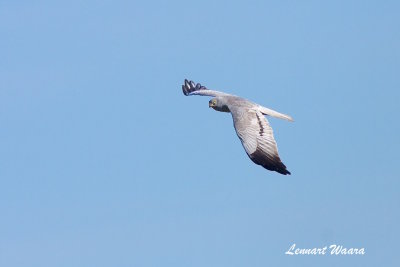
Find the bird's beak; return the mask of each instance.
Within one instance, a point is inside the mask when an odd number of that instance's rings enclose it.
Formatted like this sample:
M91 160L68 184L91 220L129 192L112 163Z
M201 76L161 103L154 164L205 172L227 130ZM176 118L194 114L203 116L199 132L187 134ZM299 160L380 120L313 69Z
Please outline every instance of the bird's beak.
M209 104L209 108L213 107L212 106L210 101Z

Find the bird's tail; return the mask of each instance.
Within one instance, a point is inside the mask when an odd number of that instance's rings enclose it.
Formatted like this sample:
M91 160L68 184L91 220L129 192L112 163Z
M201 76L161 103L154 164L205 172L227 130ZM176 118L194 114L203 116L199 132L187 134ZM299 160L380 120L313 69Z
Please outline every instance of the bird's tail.
M292 117L288 115L280 113L271 109L261 106L259 106L259 111L265 115L267 115L281 119L287 120L292 122L294 121Z

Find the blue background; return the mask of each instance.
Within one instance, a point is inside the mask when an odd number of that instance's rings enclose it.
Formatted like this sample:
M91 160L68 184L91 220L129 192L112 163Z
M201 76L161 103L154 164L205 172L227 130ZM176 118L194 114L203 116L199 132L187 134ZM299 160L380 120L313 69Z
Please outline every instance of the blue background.
M248 1L244 2L128 1L6 1L0 3L0 266L20 266L313 266L400 266L398 249L400 214L399 171L400 5L398 1ZM293 174L289 177L267 171L249 161L234 131L230 115L208 109L208 97L185 97L180 89L185 77L211 88L239 95L294 117L295 123L270 118L282 160ZM366 249L365 256L290 256L283 254L293 243L302 248L322 247L333 244Z

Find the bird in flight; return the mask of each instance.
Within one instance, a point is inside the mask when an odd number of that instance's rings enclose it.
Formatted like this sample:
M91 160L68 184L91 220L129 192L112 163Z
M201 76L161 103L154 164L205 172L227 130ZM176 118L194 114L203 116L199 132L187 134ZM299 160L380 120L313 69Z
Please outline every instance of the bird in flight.
M267 108L240 97L217 91L210 90L199 83L196 84L192 81L185 80L182 88L184 95L189 96L194 95L209 96L213 97L209 102L209 107L221 112L230 112L232 116L235 130L249 158L255 163L271 171L275 171L284 175L291 174L281 160L279 156L276 142L275 142L272 129L264 115L266 115L290 121L293 121L292 117Z

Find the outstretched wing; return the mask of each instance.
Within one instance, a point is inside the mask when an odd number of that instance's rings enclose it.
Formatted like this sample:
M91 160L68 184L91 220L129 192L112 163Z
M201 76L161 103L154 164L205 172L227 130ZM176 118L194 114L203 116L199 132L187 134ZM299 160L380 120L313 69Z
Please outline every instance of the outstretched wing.
M264 115L258 110L240 107L232 108L230 106L236 132L246 152L252 161L257 164L262 166L267 169L273 171L286 175L290 173L282 162L279 156L276 142L274 141L273 131Z
M212 97L223 96L228 96L230 95L222 92L207 89L204 85L203 87L200 83L197 83L197 85L192 81L188 81L186 78L185 81L183 85L182 84L182 88L184 95L188 96L193 95L212 96Z

